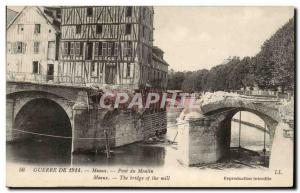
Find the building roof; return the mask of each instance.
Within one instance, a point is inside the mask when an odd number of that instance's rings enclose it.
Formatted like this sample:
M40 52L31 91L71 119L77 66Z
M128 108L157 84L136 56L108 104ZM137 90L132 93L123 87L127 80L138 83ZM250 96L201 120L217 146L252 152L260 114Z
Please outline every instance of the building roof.
M15 18L18 13L18 12L11 9L7 8L6 15L6 25L7 27L9 23Z
M36 6L32 6L37 9L38 14L40 14L47 22L48 23L52 26L53 26L53 27L57 32L60 31L59 26L55 25L55 18L53 18L44 13L44 11L43 7ZM24 10L28 8L28 6L25 6L11 21L7 27L8 30L10 27L17 19L24 11Z
M152 56L153 59L162 63L165 65L169 66L169 64L162 58L158 56L157 56L153 51Z

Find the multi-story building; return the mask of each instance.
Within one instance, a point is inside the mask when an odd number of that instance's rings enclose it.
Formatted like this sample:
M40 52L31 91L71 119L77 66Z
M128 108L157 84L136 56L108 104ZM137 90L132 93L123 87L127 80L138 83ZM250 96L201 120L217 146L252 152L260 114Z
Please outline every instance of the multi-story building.
M158 77L166 79L167 69L167 65L162 58L161 52L154 54L153 43L153 18L154 12L153 7L127 6L97 6L95 7L62 7L60 53L58 70L58 74L61 82L82 84L91 83L103 84L126 85L130 86L135 89L145 87L149 85L154 87L153 83L158 80ZM163 67L152 67L159 65Z
M58 50L59 34L59 24L58 20L45 13L45 9L42 7L29 6L24 8L10 23L7 27L7 79L30 81L53 81L55 74L57 71Z

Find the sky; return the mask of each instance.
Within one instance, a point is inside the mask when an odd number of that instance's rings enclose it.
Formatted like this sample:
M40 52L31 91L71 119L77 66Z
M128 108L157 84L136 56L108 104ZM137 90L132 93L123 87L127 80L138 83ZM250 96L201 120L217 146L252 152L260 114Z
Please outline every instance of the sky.
M293 7L199 7L195 6L191 7L175 6L172 7L164 6L154 7L155 14L154 15L154 44L162 49L165 53L163 58L170 64L169 68L178 71L198 70L204 68L209 69L224 62L224 60L231 56L237 56L241 57L248 56L253 56L258 53L263 42L268 39L283 25L293 16L294 12ZM23 7L8 7L14 10L20 11Z
M208 69L222 63L230 56L237 56L241 57L248 56L253 56L258 53L263 42L268 39L283 25L293 16L293 7L155 7L154 25L155 29L154 34L154 44L160 47L165 52L164 59L170 64L169 68L178 71L198 70L204 68Z

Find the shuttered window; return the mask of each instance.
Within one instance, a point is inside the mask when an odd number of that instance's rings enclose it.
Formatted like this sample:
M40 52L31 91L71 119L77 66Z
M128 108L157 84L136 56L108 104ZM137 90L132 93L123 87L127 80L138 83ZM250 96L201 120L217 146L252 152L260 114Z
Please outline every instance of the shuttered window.
M13 43L13 53L16 54L25 54L26 50L26 43L20 42L17 42Z

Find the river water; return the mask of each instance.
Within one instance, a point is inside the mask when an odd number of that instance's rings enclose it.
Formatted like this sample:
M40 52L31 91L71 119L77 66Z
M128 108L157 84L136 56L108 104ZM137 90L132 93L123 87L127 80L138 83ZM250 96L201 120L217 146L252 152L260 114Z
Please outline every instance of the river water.
M90 165L109 166L119 165L132 166L159 166L179 164L176 159L178 156L176 150L176 144L163 143L159 144L147 144L140 142L127 145L122 147L114 148L111 158L107 160L105 152L101 152L89 154L79 154L71 155L71 141L64 139L49 139L43 138L33 140L29 140L25 142L13 143L7 143L7 161L10 162L23 164L46 165L82 165L86 166ZM264 132L255 128L244 125L242 125L241 132L241 147L260 152L264 147ZM172 125L176 124L176 114L169 114L168 125L168 130L164 138L170 141L176 140L177 127ZM237 147L239 142L239 124L235 122L232 122L231 137L231 147ZM260 118L253 114L246 112L242 112L242 120L250 122L259 125L264 126L264 122ZM265 143L268 152L269 144L269 135L266 135L266 139ZM224 167L230 167L232 163L227 160ZM234 118L238 119L240 115L236 114ZM236 155L232 157L236 160ZM231 167L236 167L235 164Z

